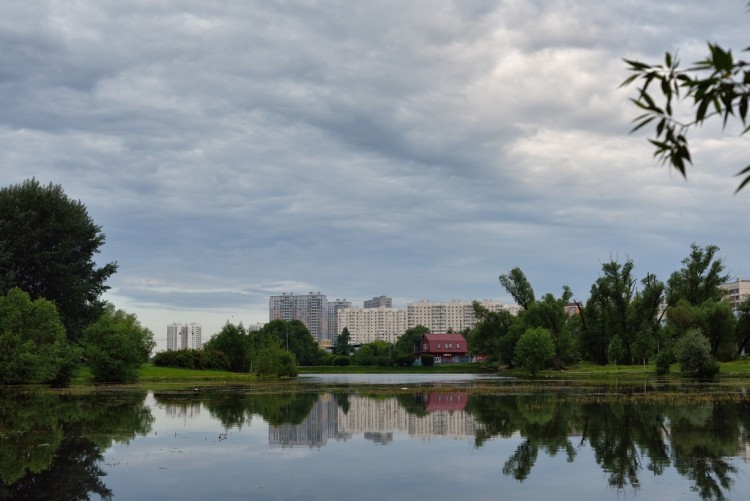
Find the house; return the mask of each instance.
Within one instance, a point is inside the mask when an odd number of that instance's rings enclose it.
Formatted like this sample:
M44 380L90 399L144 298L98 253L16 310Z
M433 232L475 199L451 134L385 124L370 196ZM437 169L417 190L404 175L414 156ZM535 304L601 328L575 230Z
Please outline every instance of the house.
M465 338L460 334L450 333L452 334L424 334L421 339L419 345L415 347L415 355L418 357L422 355L432 355L436 364L439 363L456 363L469 361L467 356L468 350L467 344Z

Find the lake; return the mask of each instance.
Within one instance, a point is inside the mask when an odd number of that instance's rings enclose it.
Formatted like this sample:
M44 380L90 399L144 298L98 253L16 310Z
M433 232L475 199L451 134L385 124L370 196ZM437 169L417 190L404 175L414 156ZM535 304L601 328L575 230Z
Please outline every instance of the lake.
M55 391L5 388L0 393L0 499L410 499L686 499L748 499L750 495L750 394L745 386L645 382L633 385L595 385L554 381L533 382L476 375L360 375L306 375L293 382L271 382L253 385L141 390L118 388Z

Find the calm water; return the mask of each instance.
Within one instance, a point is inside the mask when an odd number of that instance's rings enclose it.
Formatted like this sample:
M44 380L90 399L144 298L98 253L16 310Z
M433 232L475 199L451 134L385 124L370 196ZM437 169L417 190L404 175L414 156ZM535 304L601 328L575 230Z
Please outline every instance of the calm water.
M745 389L702 386L656 388L647 386L598 389L553 385L535 387L490 378L445 375L438 378L391 376L306 377L295 383L273 387L213 388L141 391L109 390L80 395L10 390L0 391L0 499L415 499L696 499L750 499L750 398Z

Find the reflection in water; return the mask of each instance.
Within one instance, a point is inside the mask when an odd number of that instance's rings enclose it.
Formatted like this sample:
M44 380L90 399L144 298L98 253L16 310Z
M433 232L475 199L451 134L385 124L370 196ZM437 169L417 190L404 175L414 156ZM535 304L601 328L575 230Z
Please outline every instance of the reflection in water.
M153 398L165 419L181 420L186 428L209 419L225 430L216 444L223 446L228 432L263 428L267 451L288 452L295 448L323 450L333 441L347 447L358 441L374 454L404 453L404 442L413 439L431 451L441 443L469 442L477 452L501 442L509 444L499 458L487 458L512 482L532 484L532 473L542 458L576 464L581 456L591 459L605 475L606 485L618 492L624 489L637 491L662 476L678 475L689 481L691 489L702 499L727 499L736 487L736 479L750 470L735 463L735 458L747 458L750 409L747 399L703 398L688 403L679 399L640 399L633 396L598 397L540 394L518 395L474 395L459 391L387 394L323 393L250 394L242 390L205 390L185 392L155 392ZM88 499L90 495L107 498L115 495L103 480L112 467L103 461L104 453L114 445L137 442L151 430L155 417L145 404L146 392L117 392L75 396L58 394L4 391L0 403L0 499L39 498ZM201 458L212 445L201 436Z
M115 442L126 443L137 436L147 434L153 420L150 410L143 405L147 392L121 392L111 395L98 394L78 396L62 395L30 391L3 390L0 399L0 499L89 499L91 493L103 498L110 498L112 493L103 482L102 453Z

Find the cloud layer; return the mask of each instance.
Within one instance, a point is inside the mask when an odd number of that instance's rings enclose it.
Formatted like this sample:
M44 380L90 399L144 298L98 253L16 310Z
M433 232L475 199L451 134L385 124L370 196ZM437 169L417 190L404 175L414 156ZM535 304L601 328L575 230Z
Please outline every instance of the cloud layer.
M688 253L690 242L719 245L732 274L750 276L750 240L741 222L749 193L732 196L737 180L731 176L747 163L747 139L710 127L695 135L689 181L654 164L644 134L627 135L635 111L627 100L634 90L617 88L627 75L622 57L656 61L677 48L685 63L700 58L707 39L743 49L749 18L741 1L519 1L454 2L244 1L50 1L2 3L0 13L0 175L5 185L32 177L61 184L70 197L81 199L108 237L100 259L121 265L108 297L120 307L133 311L161 338L168 322L199 321L212 333L226 320L266 321L269 294L316 291L357 301L384 293L399 300L504 297L496 275L521 265L538 292L557 292L567 283L583 301L604 260L633 258L640 276L651 271L664 280Z

